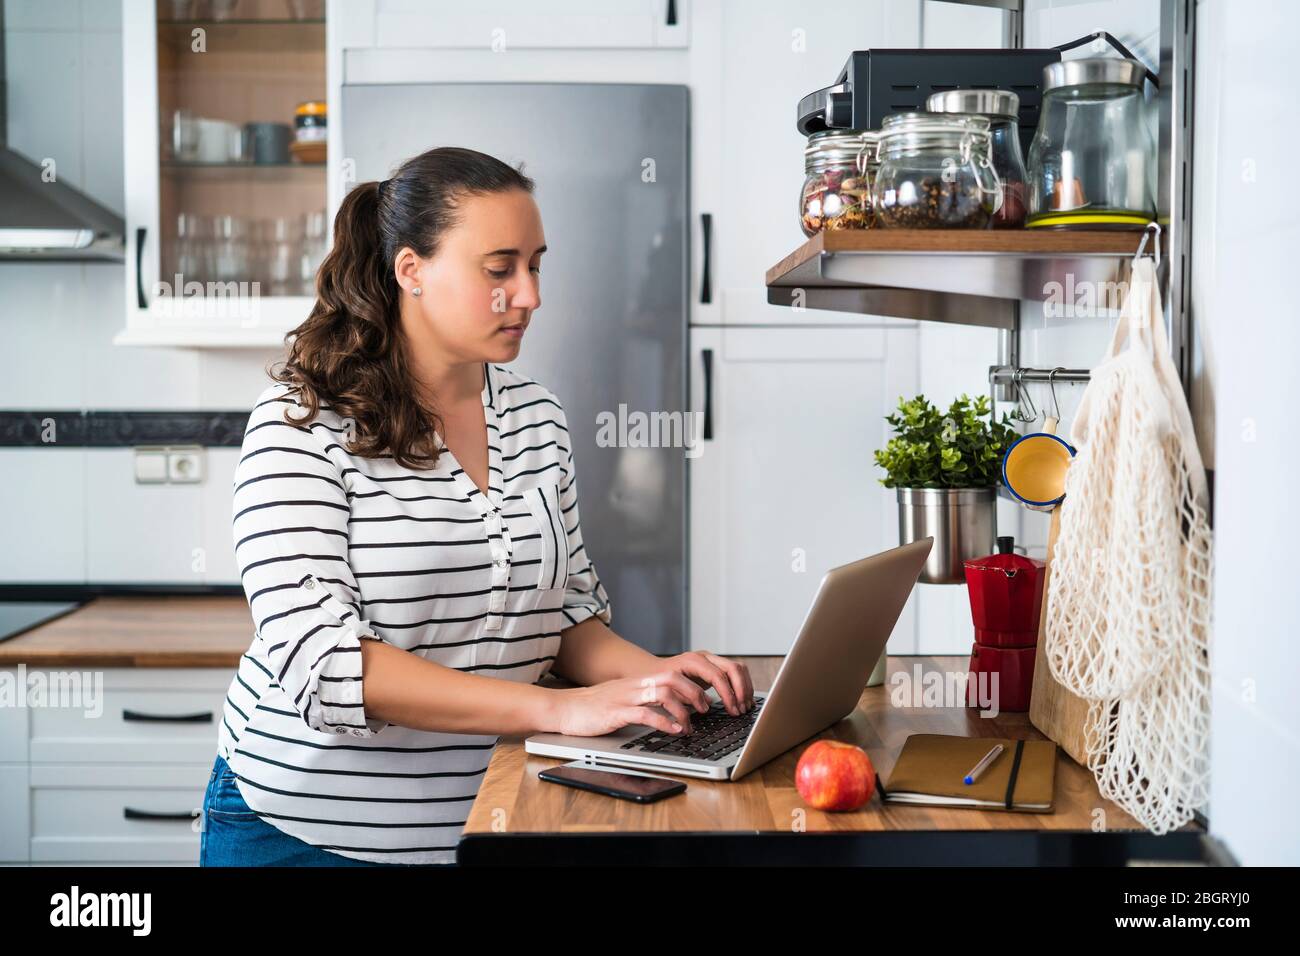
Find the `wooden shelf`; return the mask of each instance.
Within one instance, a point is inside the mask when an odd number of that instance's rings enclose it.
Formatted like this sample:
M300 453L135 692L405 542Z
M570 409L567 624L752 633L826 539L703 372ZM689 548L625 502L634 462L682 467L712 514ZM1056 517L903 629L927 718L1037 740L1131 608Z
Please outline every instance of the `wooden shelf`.
M871 229L824 232L814 236L766 272L769 303L1010 329L1014 325L1015 303L1022 299L1045 301L1058 294L1072 301L1071 290L1104 283L1111 287L1127 282L1129 266L1143 233L1135 231L936 230Z

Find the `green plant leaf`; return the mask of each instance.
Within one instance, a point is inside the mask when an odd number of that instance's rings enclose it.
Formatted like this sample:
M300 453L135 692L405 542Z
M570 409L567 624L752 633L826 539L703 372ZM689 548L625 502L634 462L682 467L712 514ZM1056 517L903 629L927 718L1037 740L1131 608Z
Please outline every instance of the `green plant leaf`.
M987 395L956 397L946 411L937 408L922 394L909 399L900 397L895 412L884 417L895 433L884 447L874 452L874 463L886 472L880 483L887 487L988 487L999 483L1001 457L1016 435L1008 414L995 421L991 416L991 402Z

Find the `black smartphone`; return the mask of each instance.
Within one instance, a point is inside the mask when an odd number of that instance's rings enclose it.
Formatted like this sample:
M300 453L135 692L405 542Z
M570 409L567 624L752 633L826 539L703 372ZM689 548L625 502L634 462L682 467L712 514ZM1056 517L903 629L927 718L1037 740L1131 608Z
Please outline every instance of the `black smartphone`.
M538 774L539 779L640 803L649 803L683 792L687 789L685 782L665 778L591 768L575 764L567 764L542 770Z

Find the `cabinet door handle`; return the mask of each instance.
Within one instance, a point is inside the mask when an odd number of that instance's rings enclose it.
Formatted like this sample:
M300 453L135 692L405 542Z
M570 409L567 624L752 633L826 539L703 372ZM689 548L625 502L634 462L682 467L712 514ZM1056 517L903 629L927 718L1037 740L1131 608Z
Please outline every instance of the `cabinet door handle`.
M703 268L700 303L705 304L710 304L712 300L711 289L711 213L701 213L703 241Z
M704 385L704 413L703 440L713 440L712 409L712 369L713 349L706 348L702 350Z
M668 0L667 6L666 21L666 26L676 26L678 21L677 18L677 9L675 0Z
M200 810L176 811L148 811L140 810L130 807L124 807L124 818L139 820L175 820L192 821L200 816Z
M144 288L142 269L147 230L144 226L136 229L136 270L137 292L137 304L139 309L147 309L148 303Z
M123 721L146 722L192 723L213 723L215 714L211 711L177 715L149 714L128 709L123 709Z

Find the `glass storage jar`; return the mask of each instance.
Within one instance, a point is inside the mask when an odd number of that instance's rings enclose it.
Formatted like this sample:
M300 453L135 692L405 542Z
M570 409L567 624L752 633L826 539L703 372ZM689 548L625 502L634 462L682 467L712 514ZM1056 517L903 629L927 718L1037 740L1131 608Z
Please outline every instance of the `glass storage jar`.
M1039 121L1030 149L1028 227L1091 228L1144 228L1155 216L1154 187L1154 148L1142 86L1146 69L1137 59L1089 58L1050 63L1044 70L1044 91Z
M992 162L990 122L982 116L909 112L890 115L883 120L878 147L880 163L873 185L873 202L877 222L887 227L916 228L985 228L1001 206L1001 183Z
M992 218L992 228L1022 228L1026 214L1026 169L1021 148L1019 129L1020 102L1017 94L1011 91L987 89L960 89L936 93L927 98L926 107L930 113L979 115L989 120L993 165L1002 183L1002 205Z
M800 198L800 220L804 234L810 237L823 230L870 228L873 223L870 186L871 169L870 162L874 161L875 132L854 130L825 130L810 135L805 152L805 177Z

